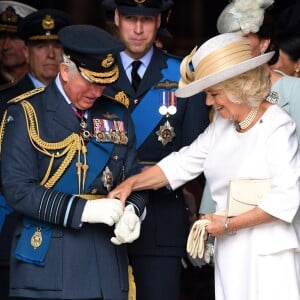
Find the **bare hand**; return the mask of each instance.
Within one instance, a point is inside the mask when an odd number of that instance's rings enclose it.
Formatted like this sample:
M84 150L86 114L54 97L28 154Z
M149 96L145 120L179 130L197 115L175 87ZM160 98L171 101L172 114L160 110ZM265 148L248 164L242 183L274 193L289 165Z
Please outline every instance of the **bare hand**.
M204 219L206 219L211 221L209 225L206 226L206 231L210 234L215 237L222 235L225 233L224 223L225 221L225 217L214 214L207 214L201 217Z
M120 199L123 204L125 204L125 202L129 195L131 194L132 190L132 185L130 179L127 179L111 191L108 195L109 198L115 198Z

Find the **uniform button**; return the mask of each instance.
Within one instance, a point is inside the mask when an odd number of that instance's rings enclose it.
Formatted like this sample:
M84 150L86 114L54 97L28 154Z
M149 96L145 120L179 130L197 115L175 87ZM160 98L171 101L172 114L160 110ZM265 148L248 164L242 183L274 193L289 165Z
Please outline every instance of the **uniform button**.
M91 194L96 194L97 193L97 189L95 188L91 190Z
M139 100L140 99L134 99L134 104L138 104Z
M113 158L114 160L118 160L118 155L114 155Z

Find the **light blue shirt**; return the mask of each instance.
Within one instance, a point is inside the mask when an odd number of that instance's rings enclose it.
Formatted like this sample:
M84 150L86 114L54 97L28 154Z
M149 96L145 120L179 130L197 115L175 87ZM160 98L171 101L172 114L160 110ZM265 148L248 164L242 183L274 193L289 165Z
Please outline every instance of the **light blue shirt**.
M28 73L28 75L31 80L32 81L35 88L43 87L46 85L40 81L36 78L30 73Z
M129 56L123 51L120 54L121 60L125 71L130 82L132 82L131 74L132 66L132 62L136 60ZM140 66L138 70L138 74L142 79L148 66L152 57L153 53L153 47L151 47L149 51L142 57L138 60L140 60L142 64Z

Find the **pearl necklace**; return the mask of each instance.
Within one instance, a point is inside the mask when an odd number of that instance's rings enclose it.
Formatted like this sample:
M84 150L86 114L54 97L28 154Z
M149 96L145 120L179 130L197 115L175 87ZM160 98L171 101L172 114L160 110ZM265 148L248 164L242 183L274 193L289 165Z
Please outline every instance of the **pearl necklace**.
M260 107L254 107L256 108L252 108L246 118L242 121L238 123L235 123L236 130L239 131L248 128L255 118L258 112L259 108Z

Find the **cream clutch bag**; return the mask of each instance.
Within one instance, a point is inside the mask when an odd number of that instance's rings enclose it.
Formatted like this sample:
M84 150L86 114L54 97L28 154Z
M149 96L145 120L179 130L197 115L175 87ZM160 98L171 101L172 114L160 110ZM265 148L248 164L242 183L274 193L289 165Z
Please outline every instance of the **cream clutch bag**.
M271 179L239 179L237 180L231 180L229 186L228 198L227 203L227 216L230 217L239 215L257 206L265 194L269 192L270 190Z

